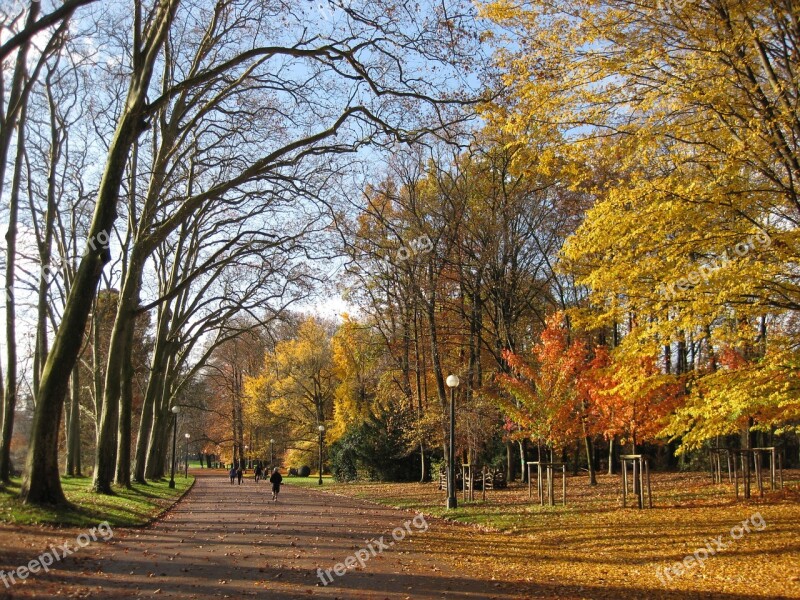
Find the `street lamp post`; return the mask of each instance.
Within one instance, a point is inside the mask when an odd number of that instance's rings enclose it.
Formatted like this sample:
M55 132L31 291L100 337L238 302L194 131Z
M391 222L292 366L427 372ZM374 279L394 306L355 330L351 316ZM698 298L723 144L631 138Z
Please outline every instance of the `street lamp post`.
M269 441L270 441L270 469L274 468L274 445L275 441L272 437Z
M187 433L185 433L186 445L186 449L185 456L186 460L185 465L185 478L188 477L188 473L189 453L189 443L190 435L187 431Z
M180 408L176 405L170 409L174 416L173 421L173 436L172 453L171 476L169 484L169 488L175 488L175 483L174 479L176 462L176 446L177 424L177 418Z
M453 509L457 508L457 502L455 486L455 477L456 473L455 466L455 450L454 446L455 440L455 388L459 385L460 381L457 375L451 374L446 378L446 383L450 390L450 422L449 439L450 437L448 456L448 488L447 509Z
M323 481L322 479L323 465L323 437L325 429L324 425L318 425L319 437L319 474L318 485L322 485Z

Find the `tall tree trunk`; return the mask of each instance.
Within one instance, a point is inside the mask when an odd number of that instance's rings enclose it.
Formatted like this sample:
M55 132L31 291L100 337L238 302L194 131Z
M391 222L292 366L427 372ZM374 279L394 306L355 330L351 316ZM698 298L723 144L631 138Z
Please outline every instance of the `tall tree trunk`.
M156 412L151 431L150 440L150 444L145 469L145 476L147 480L156 481L163 478L165 474L165 467L169 443L168 435L171 429L171 423L174 418L167 407L167 410L161 409Z
M50 353L44 367L31 432L31 437L21 495L26 503L42 504L66 502L61 485L58 468L58 437L63 406L72 370L75 364L90 310L104 266L110 259L110 250L97 241L109 237L117 215L117 205L123 177L134 140L144 131L146 98L155 63L178 5L178 0L168 0L159 4L152 21L142 34L141 30L135 32L131 77L125 104L109 149L99 188L87 245L78 267Z
M586 434L586 428L584 423L584 443L586 451L590 482L591 487L597 485L596 472L593 457L593 444L590 436Z
M142 275L144 259L136 260L140 255L135 248L130 253L130 260L124 270L126 283L131 280L135 283L129 297L123 293L117 317L127 318L127 322L123 328L120 356L118 371L121 379L119 389L119 413L117 439L116 466L115 480L117 484L130 488L131 484L132 407L133 403L133 380L135 376L132 357L136 319L136 310L139 304ZM134 236L136 217L136 187L138 164L138 145L135 141L131 160L129 194L129 235ZM125 312L120 312L124 308L128 308ZM110 390L107 385L106 394Z
M111 481L114 476L115 458L117 470L117 483L130 487L131 394L122 394L122 387L126 376L132 376L129 362L134 330L135 312L138 305L142 262L138 256L138 252L135 248L131 254L118 304L114 325L110 339L102 406L102 414L96 453L96 466L93 482L93 489L97 492L106 494L111 493Z
M572 472L573 476L577 476L579 471L580 446L581 446L580 440L576 441L576 442L573 460L573 467Z
M80 431L80 365L76 365L73 371L70 385L71 391L70 411L69 415L67 433L67 460L66 471L68 475L78 477L82 476Z
M146 456L150 432L153 420L155 400L158 389L151 393L150 388L152 384L151 380L155 373L151 370L142 406L135 447L133 451L133 468L132 479L139 483L145 483L145 470ZM127 389L123 389L123 395L132 393L132 387ZM118 464L117 482L121 484L121 481ZM118 461L123 453L120 448L118 451ZM122 437L122 428L120 428L119 436ZM130 472L129 479L128 484L130 484Z
M174 357L168 354L165 369L164 381L161 387L161 392L155 403L155 416L151 430L149 446L145 468L145 476L147 480L158 480L164 477L168 442L168 434L173 417L170 404L173 375L172 371Z
M427 322L430 340L432 366L436 383L437 395L439 399L441 414L445 413L448 403L447 394L445 386L445 378L442 372L442 368L436 323L435 313L436 303L436 292L430 291L430 299L424 299L425 303ZM447 432L447 428L443 419L442 424L443 444L444 456L449 458L449 444ZM433 266L428 266L428 284L429 290L434 290ZM448 477L452 470L448 464ZM453 490L456 482L451 482L452 488Z
M422 354L424 350L421 346L420 342L419 325L419 313L415 304L413 311L413 325L415 364L415 385L417 401L416 405L417 433L419 436L419 448L421 464L420 483L426 483L429 479L429 475L427 469L427 464L425 454L425 444L422 429L422 418L424 414L423 395L422 375L424 367Z
M17 359L15 285L17 230L19 203L19 194L24 153L25 138L24 134L25 106L20 110L20 123L17 136L17 149L12 187L9 199L8 226L6 235L7 251L5 277L6 307L6 343L7 361L4 397L3 423L0 432L0 481L9 482L11 472L11 460L10 453L17 399Z
M609 444L608 465L608 475L614 475L614 436L609 437Z
M4 395L4 389L5 389L3 373L2 364L2 360L0 360L0 395ZM0 431L2 430L4 418L4 410L1 408L5 405L0 401Z
M102 355L100 347L101 336L100 335L100 325L99 304L97 298L93 301L92 324L92 384L95 413L95 445L99 436L100 419L102 407L103 384L103 380L101 367L102 363Z
M511 482L516 480L516 475L514 467L515 463L513 457L513 447L510 441L505 441L506 453L506 463L507 481Z
M65 265L55 265L51 263L56 214L58 209L57 194L58 168L64 140L64 136L57 118L57 102L52 95L52 71L45 77L49 111L50 136L51 140L48 169L47 204L43 230L40 235L39 252L42 266L40 270L38 286L36 339L32 379L34 397L38 396L42 368L46 361L48 352L48 292L50 284L60 268L66 273ZM65 275L65 287L68 294L71 283ZM31 199L31 215L35 212Z
M131 459L132 425L133 387L135 372L132 358L135 324L135 317L133 317L127 331L127 338L124 343L123 358L121 366L121 382L119 406L119 420L117 442L117 460L115 478L117 484L127 487L131 486Z
M139 483L146 483L146 477L145 470L151 431L153 424L157 399L161 397L163 389L164 372L167 360L166 354L168 327L169 320L171 315L168 309L164 309L159 319L156 343L152 357L150 374L146 388L136 445L133 479Z

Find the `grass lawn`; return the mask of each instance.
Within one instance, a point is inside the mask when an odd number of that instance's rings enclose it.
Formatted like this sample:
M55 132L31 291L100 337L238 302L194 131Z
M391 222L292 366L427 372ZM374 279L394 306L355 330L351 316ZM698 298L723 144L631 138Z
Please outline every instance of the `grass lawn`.
M489 572L500 581L572 590L577 598L676 598L715 597L738 598L800 598L800 471L785 471L783 492L767 492L762 500L755 489L750 501L734 500L731 485L712 485L707 473L653 473L652 479L654 509L621 508L618 476L600 475L597 487L589 487L587 476L567 477L567 506L541 507L535 497L529 501L527 487L515 483L507 490L488 492L487 499L464 502L459 492L457 510L445 509L445 493L434 484L391 484L369 483L341 484L326 479L324 486L316 486L316 478L301 485L355 497L452 520L484 530L483 535L468 534L468 527L434 527L424 535L415 536L414 542L437 557L468 571ZM556 499L561 500L560 479L556 480ZM298 478L285 478L286 483L295 484ZM683 562L688 555L701 558ZM676 570L677 561L687 566Z
M66 497L73 506L67 509L51 509L24 505L18 497L21 482L20 478L12 478L10 486L0 487L0 521L16 525L47 524L67 526L89 527L106 520L112 526L142 526L165 511L190 488L194 480L192 476L185 478L181 475L175 478L176 489L169 489L167 480L152 482L146 485L134 483L132 489L114 486L115 495L99 495L90 490L91 478L63 477L62 484Z
M304 477L290 476L283 474L283 484L287 484L295 486L318 488L332 486L337 487L337 488L344 484L339 484L329 475L323 475L323 483L321 487L319 484L319 478L318 474L313 474L308 477Z

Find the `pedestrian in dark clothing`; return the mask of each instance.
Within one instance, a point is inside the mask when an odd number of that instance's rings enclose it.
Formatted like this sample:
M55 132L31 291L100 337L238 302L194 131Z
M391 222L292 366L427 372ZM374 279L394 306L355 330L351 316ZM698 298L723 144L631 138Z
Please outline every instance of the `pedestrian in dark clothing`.
M269 480L272 485L272 501L277 502L279 492L282 481L282 477L279 472L278 468L275 468Z
M261 477L262 471L261 465L257 465L254 471L254 474L255 482L258 483Z
M243 478L243 471L240 465L237 469L236 473L238 480L238 484L241 485Z
M230 477L230 482L233 486L236 476L236 467L232 465L232 466L229 473Z

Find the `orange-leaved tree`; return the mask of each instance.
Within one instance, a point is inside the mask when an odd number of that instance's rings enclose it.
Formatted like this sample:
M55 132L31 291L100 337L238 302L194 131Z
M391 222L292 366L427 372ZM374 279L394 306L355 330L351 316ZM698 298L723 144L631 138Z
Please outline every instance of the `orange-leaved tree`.
M576 440L583 438L587 452L590 480L594 486L596 480L591 453L592 412L589 405L590 396L586 393L589 387L584 381L589 376L592 364L591 355L584 340L572 336L563 312L557 312L546 319L546 326L532 352L533 361L529 362L522 356L506 350L503 355L511 370L510 374L502 373L497 376L496 380L501 392L496 396L501 408L516 425L521 433L535 439L543 441L554 450L559 449Z
M593 413L596 430L608 439L619 437L622 446L629 442L635 454L638 444L655 441L661 434L669 417L683 399L684 384L682 377L662 372L654 357L626 354L619 348L612 353L605 347L597 347L595 351L589 374L582 382Z

